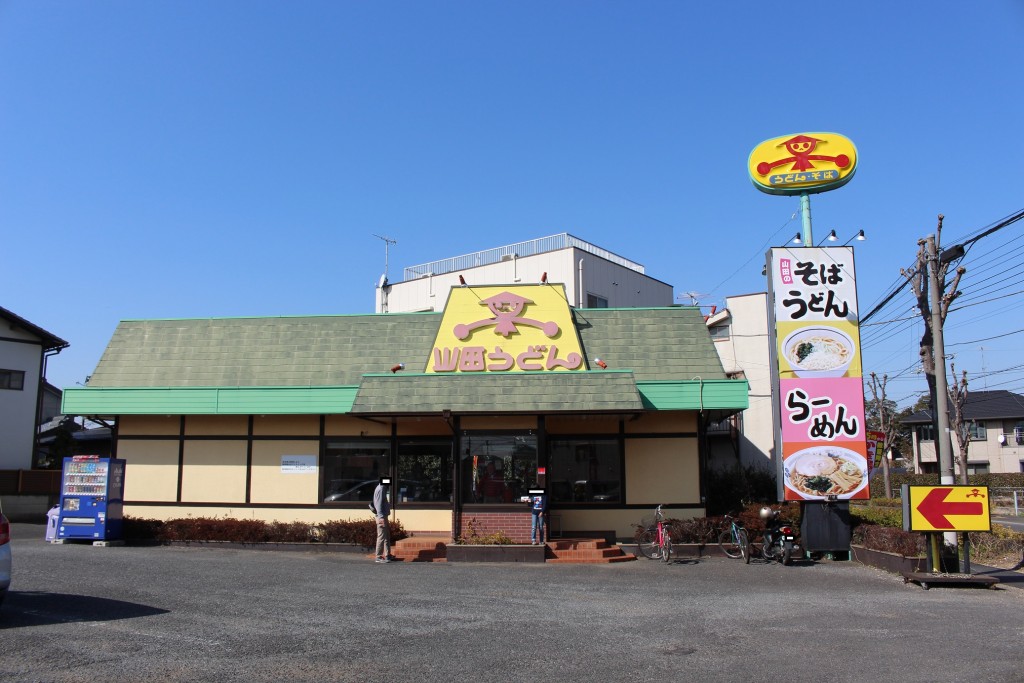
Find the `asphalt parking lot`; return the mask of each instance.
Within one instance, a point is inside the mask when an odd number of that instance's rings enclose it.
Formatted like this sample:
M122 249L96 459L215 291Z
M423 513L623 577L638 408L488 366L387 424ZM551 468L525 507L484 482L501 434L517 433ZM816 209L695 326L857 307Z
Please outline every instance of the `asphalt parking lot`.
M44 541L44 525L13 524L14 585L0 613L0 682L274 681L733 681L765 678L796 681L1024 681L1022 589L936 588L926 591L891 575L850 562L799 563L793 566L713 558L665 563L648 560L612 565L442 564L375 564L361 553L253 550L200 547L96 547L84 544L51 545Z

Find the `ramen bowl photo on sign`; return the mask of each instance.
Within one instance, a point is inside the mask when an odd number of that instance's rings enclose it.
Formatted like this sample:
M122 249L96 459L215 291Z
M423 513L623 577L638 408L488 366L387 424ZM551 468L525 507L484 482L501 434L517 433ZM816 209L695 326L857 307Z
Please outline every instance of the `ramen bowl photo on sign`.
M851 450L836 446L822 446L803 449L794 453L786 458L784 463L785 485L806 499L824 499L832 496L847 498L852 496L864 488L868 483L867 462L863 456Z
M855 354L854 342L849 335L835 328L829 327L803 327L789 334L784 340L781 346L783 357L798 378L817 378L840 377L845 375L850 366Z

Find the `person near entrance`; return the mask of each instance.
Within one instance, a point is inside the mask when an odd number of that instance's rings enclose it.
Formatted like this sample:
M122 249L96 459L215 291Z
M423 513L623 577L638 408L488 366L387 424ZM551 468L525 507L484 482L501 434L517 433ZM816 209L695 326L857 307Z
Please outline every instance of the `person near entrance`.
M545 540L545 527L544 520L547 510L547 497L542 489L530 490L530 495L526 497L531 511L531 545L544 544Z
M390 532L388 522L388 518L390 514L390 506L388 500L387 491L391 481L387 478L382 478L374 491L373 498L373 506L377 528L377 536L375 554L377 563L387 563L391 561L391 555Z

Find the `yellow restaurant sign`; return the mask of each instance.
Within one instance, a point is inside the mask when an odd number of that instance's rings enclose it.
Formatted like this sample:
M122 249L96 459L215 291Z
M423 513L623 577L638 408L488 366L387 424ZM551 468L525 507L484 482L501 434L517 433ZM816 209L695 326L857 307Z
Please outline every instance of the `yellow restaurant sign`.
M904 528L909 531L931 532L944 531L991 531L991 523L988 487L983 486L955 485L944 486L905 486L904 499Z
M858 158L856 148L850 139L836 133L804 133L778 137L760 143L752 152L748 160L748 171L751 179L757 189L770 194L787 195L812 194L836 189L850 180L855 172Z
M573 321L563 285L556 284L514 286L452 287L425 372L442 373L569 371L587 369L579 337Z

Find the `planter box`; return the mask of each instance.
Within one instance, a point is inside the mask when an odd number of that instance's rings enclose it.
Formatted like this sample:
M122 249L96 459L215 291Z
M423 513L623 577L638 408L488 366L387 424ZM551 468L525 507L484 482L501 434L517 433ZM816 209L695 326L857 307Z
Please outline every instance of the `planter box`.
M851 545L854 559L863 564L899 574L904 572L911 573L928 571L927 558L922 556L914 557L909 557L889 552L869 549L859 545Z
M546 545L467 545L451 544L446 547L447 562L524 562L545 563Z

